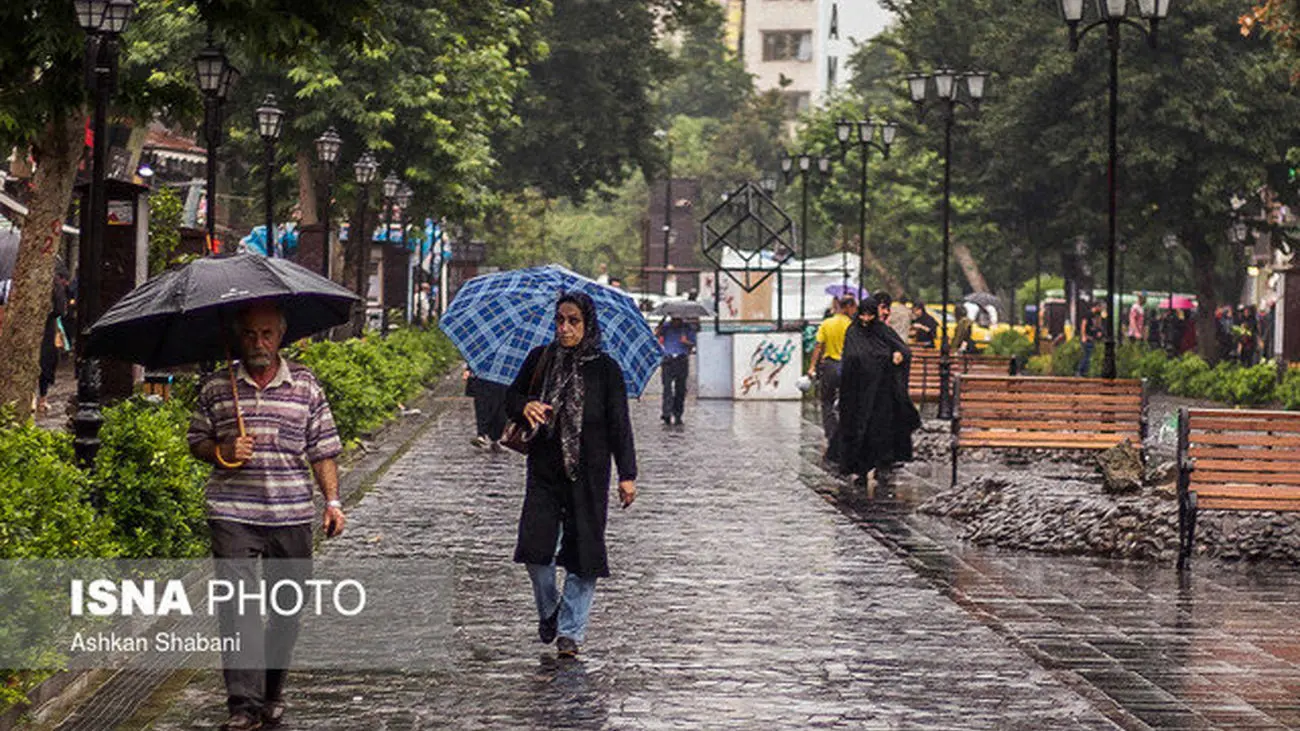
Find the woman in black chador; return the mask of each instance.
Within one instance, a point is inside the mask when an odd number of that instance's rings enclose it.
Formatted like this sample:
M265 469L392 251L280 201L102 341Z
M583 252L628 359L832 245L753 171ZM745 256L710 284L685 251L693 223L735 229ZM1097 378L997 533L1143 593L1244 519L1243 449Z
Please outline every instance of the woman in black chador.
M876 302L870 296L860 304L857 317L846 336L841 368L840 416L841 468L844 473L855 475L864 483L869 472L875 468L878 481L884 482L885 474L893 464L912 460L911 434L920 426L920 418L908 395L907 381L911 358L910 349L892 329L879 320Z
M625 509L635 500L636 461L624 377L618 362L603 352L594 302L582 292L561 295L556 306L556 336L553 343L530 351L506 398L509 417L538 430L528 449L526 488L514 560L527 565L539 617L538 634L544 644L555 640L560 657L575 657L585 634L597 578L608 576L605 536L612 458L617 467L620 502ZM557 563L567 570L562 591L557 585Z

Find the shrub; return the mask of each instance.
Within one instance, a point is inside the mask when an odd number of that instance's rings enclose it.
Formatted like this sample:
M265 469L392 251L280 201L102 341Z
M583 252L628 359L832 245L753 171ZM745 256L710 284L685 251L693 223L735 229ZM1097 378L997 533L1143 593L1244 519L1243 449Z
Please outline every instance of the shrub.
M1254 406L1274 402L1278 397L1277 366L1271 361L1264 361L1251 367L1236 368L1229 382L1232 403L1240 405Z
M1282 381L1276 388L1276 397L1285 409L1292 410L1300 410L1300 369L1290 368L1287 372Z
M1146 379L1150 389L1155 390L1164 389L1166 385L1165 372L1169 360L1163 350L1142 346L1146 350L1128 364L1129 370L1128 377ZM1121 375L1124 375L1124 371L1120 370Z
M190 411L182 402L152 403L144 398L136 397L105 410L105 423L101 433L102 445L97 457L93 478L103 502L104 513L113 520L115 538L126 558L191 558L205 555L207 548L204 485L211 468L190 455L186 434Z
M1210 369L1207 363L1195 353L1186 353L1180 357L1169 361L1164 371L1164 381L1169 392L1175 395L1194 397L1200 395L1193 390L1193 383L1198 376L1208 373Z
M1024 368L1024 372L1031 375L1050 375L1052 372L1052 364L1053 358L1051 354L1043 354L1029 357Z
M112 539L112 520L97 515L91 504L92 486L87 474L75 466L71 434L48 431L29 425L0 427L0 559L33 558L79 558L117 555L117 547Z
M992 336L989 347L989 353L996 355L1014 357L1018 365L1024 365L1034 351L1033 340L1020 331L1009 329L997 332Z
M1074 376L1082 356L1082 343L1076 339L1071 339L1060 344L1053 350L1051 360L1051 374L1057 376ZM1094 351L1094 361L1098 359L1099 353Z

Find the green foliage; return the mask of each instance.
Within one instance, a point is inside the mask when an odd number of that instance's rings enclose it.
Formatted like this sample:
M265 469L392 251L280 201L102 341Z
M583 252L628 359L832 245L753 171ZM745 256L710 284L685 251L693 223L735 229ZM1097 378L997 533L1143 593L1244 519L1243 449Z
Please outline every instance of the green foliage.
M1057 376L1074 376L1083 355L1081 342L1077 339L1071 339L1056 346L1052 353L1051 362L1051 374ZM1100 360L1100 353L1094 350L1093 362Z
M1034 350L1033 340L1020 331L1007 329L996 333L992 336L988 350L992 355L1013 356L1017 364L1023 366L1030 357Z
M149 244L148 261L149 273L151 277L160 273L173 263L173 255L180 242L180 227L183 219L184 205L174 188L160 186L149 195Z
M1052 354L1043 354L1029 357L1023 370L1023 372L1029 375L1036 375L1040 376L1052 374Z
M340 342L324 341L304 344L289 354L292 359L311 368L325 390L341 438L348 443L381 425L401 403L448 368L458 357L455 349L441 332L404 328L393 332L385 339L373 334Z
M1143 379L1147 379L1150 390L1162 390L1166 388L1165 373L1169 360L1164 351L1160 349L1153 349L1143 344L1138 344L1128 351L1137 354L1130 359L1117 359L1117 370L1121 376ZM1120 354L1125 353L1125 349L1121 347ZM1126 344L1126 348L1134 344Z
M1016 291L1016 302L1028 304L1036 302L1036 298L1040 288L1045 298L1048 291L1053 289L1064 290L1065 286L1064 279L1058 275L1044 273L1041 278L1041 285L1037 284L1039 280L1032 276L1019 285Z
M1283 408L1290 410L1300 410L1300 368L1289 368L1281 382L1277 387L1276 395Z
M1166 387L1171 394L1182 396L1195 396L1199 395L1195 387L1204 384L1198 379L1210 373L1210 368L1207 362L1194 353L1187 353L1177 358L1169 361L1164 372L1164 379Z
M126 558L192 558L204 555L207 548L204 489L211 468L190 455L186 434L190 410L180 401L153 403L142 397L134 397L105 410L105 424L100 434L102 441L93 476L98 493L102 496L104 514L114 521L114 536Z
M112 520L96 514L91 505L92 483L86 474L74 465L71 434L50 432L28 424L0 426L0 559L33 558L79 558L116 555L117 548L112 539Z
M1233 372L1230 382L1230 402L1236 404L1250 406L1257 406L1275 401L1279 397L1276 365L1268 361L1263 361L1253 366L1238 369Z

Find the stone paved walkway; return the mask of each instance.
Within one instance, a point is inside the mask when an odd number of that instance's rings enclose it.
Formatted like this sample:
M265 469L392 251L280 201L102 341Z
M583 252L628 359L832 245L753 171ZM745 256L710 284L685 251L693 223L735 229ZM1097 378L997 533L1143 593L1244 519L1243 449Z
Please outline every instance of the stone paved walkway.
M513 454L487 455L468 446L473 416L467 401L444 417L385 476L351 513L351 532L324 548L328 556L417 556L447 561L455 574L453 666L451 670L401 673L300 673L291 679L290 729L509 729L542 728L622 729L983 728L1114 728L1101 711L914 570L913 566L807 487L829 481L789 435L816 440L815 429L792 403L698 402L688 407L686 427L666 429L657 421L657 403L650 399L633 407L642 474L638 504L610 516L612 578L601 582L582 662L556 665L552 650L537 643L527 577L510 559L522 489L522 460ZM211 728L223 718L219 674L205 670L178 694L153 729Z

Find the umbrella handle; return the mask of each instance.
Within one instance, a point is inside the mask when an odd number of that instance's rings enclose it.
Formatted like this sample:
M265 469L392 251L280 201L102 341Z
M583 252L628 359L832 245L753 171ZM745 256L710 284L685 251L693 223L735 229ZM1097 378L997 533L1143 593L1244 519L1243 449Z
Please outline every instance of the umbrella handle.
M235 372L233 365L233 360L230 359L228 351L227 356L228 370L230 381L231 389L235 407L239 436L242 437L246 435L245 424L239 402ZM240 468L244 463L244 461L231 462L226 461L222 455L219 446L215 451L216 461L223 467L229 469Z

